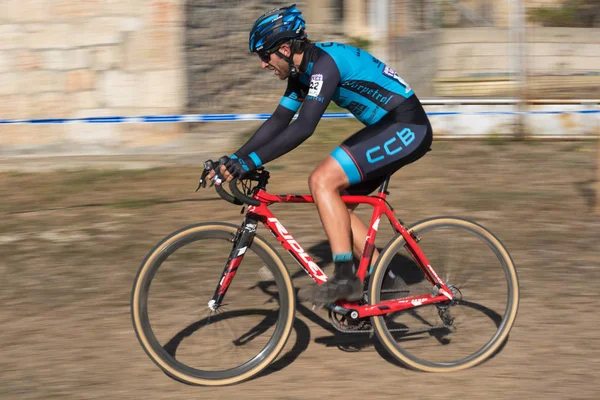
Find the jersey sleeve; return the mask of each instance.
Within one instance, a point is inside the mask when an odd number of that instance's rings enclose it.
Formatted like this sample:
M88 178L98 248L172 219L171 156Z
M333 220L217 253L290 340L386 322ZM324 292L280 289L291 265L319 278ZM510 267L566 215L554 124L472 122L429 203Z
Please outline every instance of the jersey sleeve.
M306 94L306 90L300 82L296 79L289 78L287 88L284 95L281 100L279 104L284 107L294 112L295 112L299 109L303 102Z
M288 125L282 132L273 138L268 144L255 151L253 160L258 161L262 165L285 154L298 146L311 136L326 109L334 94L340 81L340 73L334 60L327 54L323 53L314 63L307 93L305 97L297 120Z
M248 156L253 153L259 148L267 144L278 134L287 127L294 116L295 112L283 106L279 105L269 119L265 121L248 141L233 154L238 157Z

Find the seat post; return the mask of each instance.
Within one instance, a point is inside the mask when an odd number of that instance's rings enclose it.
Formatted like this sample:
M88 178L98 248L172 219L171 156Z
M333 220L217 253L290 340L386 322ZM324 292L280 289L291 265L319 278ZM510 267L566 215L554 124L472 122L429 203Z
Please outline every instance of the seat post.
M382 183L379 189L379 193L382 193L389 194L387 191L391 175L389 174L387 174Z

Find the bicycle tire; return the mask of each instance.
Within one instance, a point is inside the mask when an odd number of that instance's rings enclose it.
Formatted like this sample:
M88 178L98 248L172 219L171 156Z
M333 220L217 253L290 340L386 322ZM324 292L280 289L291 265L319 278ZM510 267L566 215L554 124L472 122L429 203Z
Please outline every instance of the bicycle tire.
M481 363L496 353L506 340L516 318L519 300L519 288L517 272L512 259L504 246L497 237L480 225L471 221L454 217L437 217L418 222L406 229L420 235L435 229L451 227L468 231L489 246L503 266L507 289L507 301L503 316L495 322L498 331L482 346L476 351L465 357L448 362L433 362L419 357L408 351L396 342L385 322L385 316L371 317L372 325L380 342L389 353L399 362L412 369L427 372L453 372L469 368ZM406 242L402 235L397 235L383 249L375 267L369 286L369 304L376 304L381 301L381 286L392 258L405 246ZM407 338L405 343L417 343L415 338ZM418 306L411 310L419 310Z
M269 268L279 291L279 313L273 335L261 351L245 363L236 367L218 371L201 370L189 367L175 359L156 339L149 320L147 306L149 289L152 279L161 265L169 256L185 245L201 239L217 239L231 238L238 230L237 226L224 223L202 223L183 228L164 238L150 251L143 261L134 282L131 298L131 316L136 335L143 349L153 362L172 378L187 384L213 386L230 385L244 381L258 374L274 360L284 347L292 330L295 313L295 295L290 275L282 259L272 247L257 234L247 249L256 253ZM230 315L217 317L223 319L232 317L234 313ZM243 268L243 261L239 268Z

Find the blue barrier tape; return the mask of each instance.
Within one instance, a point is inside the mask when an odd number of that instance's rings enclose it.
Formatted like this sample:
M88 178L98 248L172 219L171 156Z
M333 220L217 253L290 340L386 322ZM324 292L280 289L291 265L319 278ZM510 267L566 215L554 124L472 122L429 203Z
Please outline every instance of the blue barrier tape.
M57 118L35 119L0 119L0 124L68 124L77 123L100 124L107 123L111 124L130 123L168 123L191 122L239 121L267 120L272 114L186 114L184 115L160 115L131 117L119 116L76 118ZM547 111L539 110L537 111L489 111L469 112L447 111L428 112L428 116L469 115L516 115L520 114L533 115L581 114L600 114L600 110L549 110ZM321 117L324 119L332 119L353 118L354 116L350 113L336 112L338 113L326 113ZM294 118L299 117L296 114Z

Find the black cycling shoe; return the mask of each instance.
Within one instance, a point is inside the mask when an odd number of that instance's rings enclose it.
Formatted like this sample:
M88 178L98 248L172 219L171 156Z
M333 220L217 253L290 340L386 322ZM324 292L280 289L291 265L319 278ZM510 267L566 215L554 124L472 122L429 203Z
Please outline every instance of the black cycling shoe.
M363 289L363 283L356 275L348 276L340 276L334 275L334 277L323 284L315 288L313 292L312 299L313 305L320 307L338 300L345 299L348 301L357 301L362 297Z

